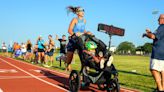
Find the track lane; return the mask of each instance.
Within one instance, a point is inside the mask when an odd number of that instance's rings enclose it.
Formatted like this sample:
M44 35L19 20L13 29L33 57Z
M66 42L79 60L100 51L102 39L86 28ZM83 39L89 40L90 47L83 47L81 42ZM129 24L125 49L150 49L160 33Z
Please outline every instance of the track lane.
M36 76L40 76L40 78L49 82L65 89L68 91L68 79L69 75L61 72L58 72L58 71L45 68L34 65L24 62L10 58L0 57L3 59L7 61L9 61L13 64L16 65L25 70ZM90 85L92 86L88 88L90 89L84 90L80 90L80 92L87 92L85 91L89 92L88 91L96 92L100 91L98 92L103 92L99 90L98 90L96 85ZM139 92L135 90L130 90L123 88L121 88L121 92ZM37 70L39 72L36 72ZM33 91L28 91L31 92ZM35 69L36 71L34 71ZM35 92L37 92L36 90ZM47 90L46 92L48 92ZM24 66L26 67L23 67Z
M52 84L52 83L42 79L28 72L27 71L27 70L22 69L22 67L26 67L27 66L22 66L21 64L21 68L13 64L13 62L16 62L12 60L13 61L9 60L5 60L4 58L0 58L0 61L6 63L7 68L9 68L9 66L13 68L17 68L15 69L19 70L19 76L27 76L27 77L31 76L31 78L26 79L28 78L14 79L4 79L6 80L2 79L0 81L0 87L3 91L4 89L4 92L50 92L54 91L67 92L68 90L54 84ZM2 77L5 76L0 74L1 78ZM14 75L12 74L11 76L9 73L8 77L9 75L10 77ZM17 75L16 72L15 75Z

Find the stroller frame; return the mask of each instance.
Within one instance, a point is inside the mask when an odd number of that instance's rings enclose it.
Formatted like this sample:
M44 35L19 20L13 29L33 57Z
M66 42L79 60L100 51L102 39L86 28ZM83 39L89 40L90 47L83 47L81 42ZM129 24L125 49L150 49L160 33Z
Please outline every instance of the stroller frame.
M85 57L79 53L78 53L82 64L81 71L79 72L76 70L72 70L71 73L69 77L69 87L71 92L78 92L78 91L81 85L82 90L84 88L85 88L89 87L90 83L95 84L97 84L99 89L102 90L107 90L109 92L120 92L120 86L118 80L118 72L114 66L113 64L109 67L106 66L104 69L97 69L98 73L93 73L93 75L88 73L87 74L86 64L83 62L85 62L83 58ZM104 24L99 24L98 27L98 31L103 32L104 32L109 35L110 41L109 39L109 44L108 51L105 47L107 46L104 44L103 44L105 49L104 50L106 51L102 53L108 53L109 55L109 51L111 43L111 39L113 35L117 35L122 36L124 35L124 29L118 28L113 26L109 26ZM82 84L80 80L80 76L81 74L83 78L82 79ZM101 40L99 40L100 42L101 44ZM108 58L110 57L108 54Z

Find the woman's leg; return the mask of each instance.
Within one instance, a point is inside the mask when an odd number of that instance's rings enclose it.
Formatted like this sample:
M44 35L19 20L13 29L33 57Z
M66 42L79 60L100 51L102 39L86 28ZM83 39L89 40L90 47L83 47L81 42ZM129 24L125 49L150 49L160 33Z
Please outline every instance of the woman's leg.
M66 71L68 70L71 71L71 66L70 65L73 58L73 56L74 52L69 52L69 50L66 54L66 60L65 60L67 64Z
M44 64L46 63L45 60L45 53L43 52L41 52L41 59Z
M41 52L38 52L38 63L41 63Z

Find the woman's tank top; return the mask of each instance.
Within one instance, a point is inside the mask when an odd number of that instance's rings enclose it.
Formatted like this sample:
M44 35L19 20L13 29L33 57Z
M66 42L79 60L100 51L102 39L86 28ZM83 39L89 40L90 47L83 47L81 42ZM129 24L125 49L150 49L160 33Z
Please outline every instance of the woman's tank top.
M84 19L81 19L81 21L78 17L77 20L78 18L78 23L76 24L75 25L73 29L74 34L75 33L80 32L80 33L84 33L85 27Z

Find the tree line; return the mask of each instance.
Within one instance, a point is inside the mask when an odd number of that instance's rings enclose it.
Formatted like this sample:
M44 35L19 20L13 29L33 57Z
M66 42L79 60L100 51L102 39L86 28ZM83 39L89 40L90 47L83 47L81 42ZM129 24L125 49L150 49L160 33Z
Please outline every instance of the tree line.
M152 43L146 43L142 46L139 46L135 47L135 45L131 42L126 41L124 42L123 42L119 44L115 53L118 54L128 54L133 55L137 54L144 55L150 55L152 50Z

